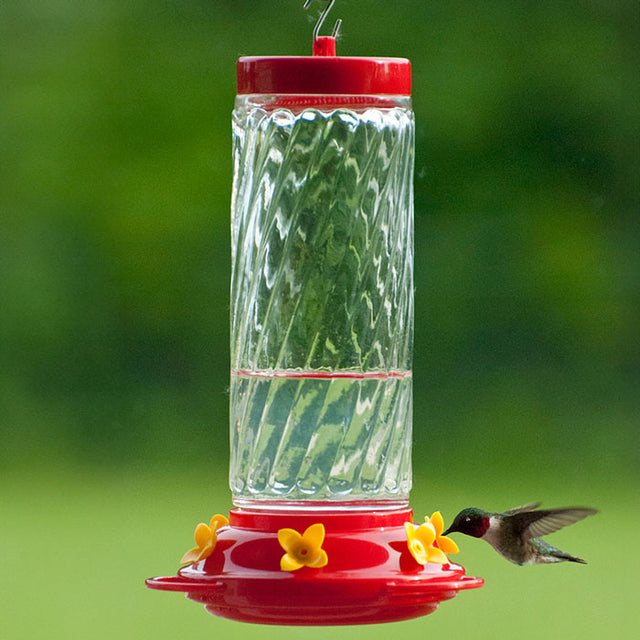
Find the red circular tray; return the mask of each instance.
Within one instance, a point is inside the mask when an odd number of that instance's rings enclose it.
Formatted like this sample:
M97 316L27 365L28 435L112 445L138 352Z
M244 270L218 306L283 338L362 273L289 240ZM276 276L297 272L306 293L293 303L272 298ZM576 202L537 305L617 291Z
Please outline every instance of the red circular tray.
M181 569L177 576L152 578L146 581L147 586L154 589L185 592L189 599L202 603L211 614L235 620L265 624L294 625L341 625L399 621L425 615L434 611L441 601L455 597L460 590L481 587L483 579L466 576L463 567L452 563L419 565L408 551L404 522L413 521L411 508L387 512L331 513L301 511L280 513L236 509L231 512L229 526L219 529L216 550L208 558ZM284 552L277 539L278 528L292 528L302 533L310 525L320 522L325 526L326 535L322 547L328 555L329 563L320 569L307 567L291 572L280 570L280 559Z

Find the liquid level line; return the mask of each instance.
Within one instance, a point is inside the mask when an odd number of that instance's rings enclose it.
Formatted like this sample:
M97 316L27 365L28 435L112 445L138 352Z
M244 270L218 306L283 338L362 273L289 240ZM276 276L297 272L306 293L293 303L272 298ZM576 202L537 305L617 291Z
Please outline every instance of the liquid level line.
M367 372L335 371L331 372L319 371L277 370L249 370L240 369L231 371L231 375L235 377L281 378L292 379L375 379L382 380L392 378L412 378L412 371L373 371Z

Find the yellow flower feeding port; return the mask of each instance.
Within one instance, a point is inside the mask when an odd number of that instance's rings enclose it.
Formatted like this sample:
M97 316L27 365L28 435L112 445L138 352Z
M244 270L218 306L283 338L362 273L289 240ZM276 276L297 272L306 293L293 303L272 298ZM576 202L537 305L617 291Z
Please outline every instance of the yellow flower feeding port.
M325 567L328 563L327 553L321 548L325 535L324 525L317 523L308 527L302 535L291 529L285 528L278 531L278 541L286 553L281 557L281 570L286 571L294 571L304 566L318 568Z
M211 555L215 549L217 542L217 531L220 527L228 525L228 519L224 516L218 514L212 517L209 525L202 523L197 525L194 536L195 540L197 546L185 553L181 560L181 564L190 564L205 559Z

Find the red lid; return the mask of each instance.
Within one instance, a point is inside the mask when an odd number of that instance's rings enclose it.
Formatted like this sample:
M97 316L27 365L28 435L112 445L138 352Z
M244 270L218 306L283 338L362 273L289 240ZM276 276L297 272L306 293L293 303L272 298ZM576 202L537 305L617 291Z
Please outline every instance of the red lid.
M411 91L411 64L408 59L398 58L336 57L329 54L303 57L243 57L238 60L237 69L237 91L239 95L254 94L282 94L363 95L373 96L380 95L409 96Z

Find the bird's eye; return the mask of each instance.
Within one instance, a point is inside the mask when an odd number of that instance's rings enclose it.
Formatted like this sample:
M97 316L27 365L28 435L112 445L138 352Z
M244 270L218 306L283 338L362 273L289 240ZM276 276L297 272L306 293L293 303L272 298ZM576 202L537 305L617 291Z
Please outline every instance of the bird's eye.
M467 516L465 519L466 522L470 522L470 517Z

